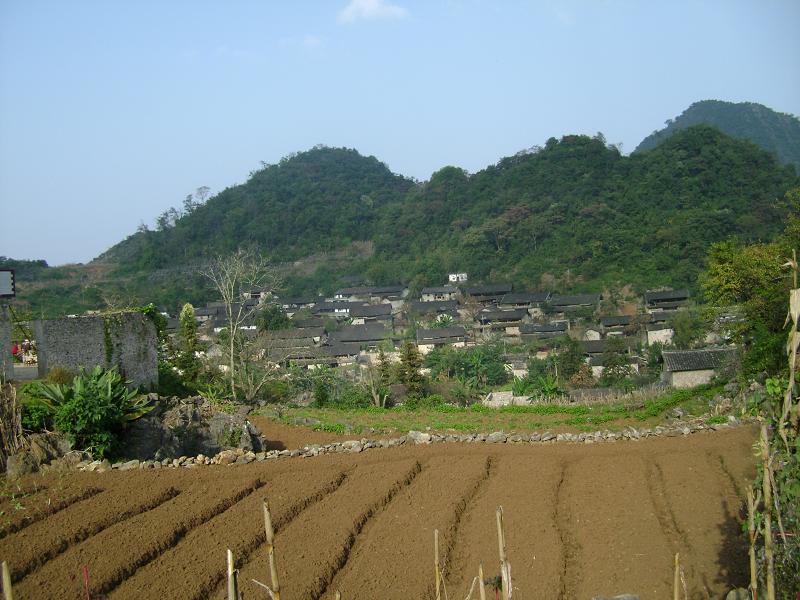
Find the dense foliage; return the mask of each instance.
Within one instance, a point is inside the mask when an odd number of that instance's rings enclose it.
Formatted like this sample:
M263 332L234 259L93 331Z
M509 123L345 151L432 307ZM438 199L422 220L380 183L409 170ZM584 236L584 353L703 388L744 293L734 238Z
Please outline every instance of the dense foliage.
M30 430L54 429L67 435L74 447L90 451L97 457L114 457L119 452L118 441L125 424L142 416L151 410L146 397L139 396L138 392L129 390L125 381L115 369L107 370L97 367L91 372L81 371L69 385L53 383L36 382L25 387L24 392L29 398L23 407L23 425Z
M693 104L674 120L667 120L665 128L654 132L640 143L634 152L651 150L682 129L701 124L709 125L715 127L731 137L748 140L777 156L781 163L794 165L800 168L800 121L795 116L774 111L760 104L747 102L735 103L713 100L705 100Z
M421 184L394 174L376 159L347 149L315 148L259 170L244 184L232 187L181 214L157 231L140 230L85 268L87 272L106 272L104 277L73 273L44 287L22 286L21 296L35 308L85 306L87 297L97 305L113 294L141 302L153 300L173 314L187 301L196 304L213 298L215 293L200 274L208 260L244 244L254 245L281 263L286 284L283 292L290 295L328 293L347 283L348 276L360 275L378 285L405 283L415 292L425 285L441 283L448 272L467 271L472 281L512 280L517 287L594 291L629 283L638 289L665 285L694 287L710 244L731 238L746 243L772 239L780 228L781 209L775 201L800 182L795 172L749 142L733 139L707 125L681 130L651 151L626 157L599 136L569 136L505 159L473 175L454 167L445 167ZM38 277L53 270L37 265Z

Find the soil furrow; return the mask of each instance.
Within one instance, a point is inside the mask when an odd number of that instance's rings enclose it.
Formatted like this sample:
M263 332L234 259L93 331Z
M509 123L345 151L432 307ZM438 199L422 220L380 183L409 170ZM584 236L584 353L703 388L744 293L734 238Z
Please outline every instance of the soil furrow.
M71 547L86 540L113 525L153 509L178 495L179 491L170 486L165 489L156 489L150 497L132 504L128 490L110 491L92 498L67 510L63 510L42 521L37 522L22 532L10 536L0 543L0 553L9 557L12 579L15 583ZM13 552L5 551L12 548Z
M577 585L580 580L580 564L577 560L580 548L573 532L575 526L570 513L569 500L564 489L570 463L562 463L561 468L561 474L555 488L555 501L553 518L560 543L560 561L559 598L577 598Z
M344 565L357 538L357 532L364 530L365 522L403 490L410 486L423 466L415 459L383 460L360 461L337 490L314 505L313 510L305 510L296 518L283 526L277 535L275 548L278 569L281 579L281 600L304 600L321 596L340 567ZM254 553L248 562L240 568L240 580L245 597L262 598L265 592L250 581L255 579L269 583L269 569L266 553ZM211 597L222 597L224 593L221 585Z
M344 597L374 598L391 596L392 592L402 590L408 597L427 598L433 595L433 530L440 529L440 563L445 565L445 554L449 554L460 519L474 494L486 478L491 462L482 456L456 457L434 457L424 462L424 470L415 480L412 486L406 489L368 523L351 550L347 564L337 573L327 589L341 591ZM376 565L376 555L384 557Z
M91 486L63 498L52 501L49 497L47 503L31 515L20 515L18 519L7 524L0 532L0 540L14 533L16 533L73 505L88 499L102 492L101 488Z
M80 575L84 566L89 568L91 595L106 594L139 569L179 542L189 531L232 506L264 485L261 479L229 482L227 487L194 486L156 508L109 527L91 538L90 542L74 546L20 581L15 590L22 598L81 598L86 596Z
M388 490L380 500L371 506L358 518L340 551L335 561L334 567L328 576L319 580L317 589L312 590L308 597L312 600L319 600L326 592L330 584L347 563L354 545L364 528L376 514L387 506L401 490L408 487L422 471L422 466L421 462L415 462L413 467L404 477Z
M244 563L265 541L262 506L265 495L269 498L273 518L278 530L285 526L305 510L336 490L346 479L345 472L332 476L328 471L307 473L290 472L271 478L262 494L254 494L190 532L181 542L145 566L118 586L111 595L113 599L122 598L134 599L153 596L207 599L225 578L225 553L228 548L233 551L238 564ZM166 580L159 579L158 572L168 572L173 575ZM187 563L193 565L193 571L187 572L184 567Z

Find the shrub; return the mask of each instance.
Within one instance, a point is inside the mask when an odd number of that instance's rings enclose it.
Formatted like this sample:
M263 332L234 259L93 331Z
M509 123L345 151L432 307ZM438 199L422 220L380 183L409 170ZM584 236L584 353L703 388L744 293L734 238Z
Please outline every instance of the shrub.
M58 366L54 366L49 370L45 379L47 383L67 385L73 381L75 375L73 372L66 368Z
M437 394L433 394L431 395L410 395L405 399L404 404L406 408L411 410L430 409L436 408L445 405L443 397Z
M44 421L44 414L51 418L55 429L67 435L74 447L92 452L100 458L114 456L118 449L118 437L126 423L142 416L152 409L145 398L140 398L137 393L128 389L127 383L115 369L107 370L97 367L89 373L83 370L75 377L71 385L37 383L27 387L26 392L35 398L31 403L38 406L28 412L29 418Z

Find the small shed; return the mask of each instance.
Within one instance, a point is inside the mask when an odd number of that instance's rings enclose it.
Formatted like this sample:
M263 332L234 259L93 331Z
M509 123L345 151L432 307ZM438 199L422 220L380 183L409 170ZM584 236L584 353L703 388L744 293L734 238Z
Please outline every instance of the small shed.
M709 383L713 377L719 373L720 369L737 360L738 352L733 348L715 348L709 349L678 351L667 351L663 352L664 365L662 375L662 380L673 387L678 388L688 388Z

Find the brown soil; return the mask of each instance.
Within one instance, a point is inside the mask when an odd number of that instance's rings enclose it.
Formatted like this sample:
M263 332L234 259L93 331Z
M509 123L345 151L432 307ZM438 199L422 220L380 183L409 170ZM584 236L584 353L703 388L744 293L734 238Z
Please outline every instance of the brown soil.
M277 450L301 448L307 445L317 444L321 445L352 438L352 436L344 436L322 431L315 431L307 427L281 424L261 415L248 415L248 419L260 430L268 441L266 450Z
M262 498L269 497L276 529L276 550L284 600L331 598L338 589L346 599L433 597L433 528L440 530L440 550L448 597L464 598L481 563L487 578L498 573L495 509L502 504L516 598L557 599L635 593L645 600L671 597L673 556L680 551L690 598L722 598L729 588L747 581L746 544L740 528L742 492L755 471L750 448L756 434L747 427L729 431L624 443L581 445L535 445L442 444L256 463L244 466L75 474L61 480L53 475L29 477L21 487L40 487L34 497L60 486L68 495L91 489L97 492L8 529L0 541L0 557L10 562L18 598L84 599L83 568L88 567L91 592L112 598L224 598L225 548L235 553L245 600L267 597L250 579L269 582L261 507Z

